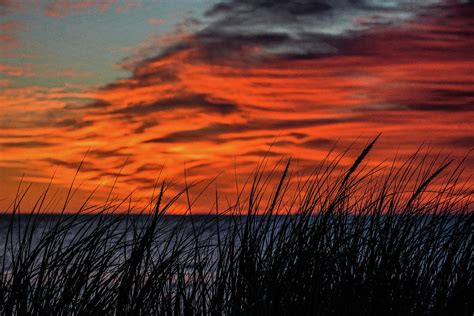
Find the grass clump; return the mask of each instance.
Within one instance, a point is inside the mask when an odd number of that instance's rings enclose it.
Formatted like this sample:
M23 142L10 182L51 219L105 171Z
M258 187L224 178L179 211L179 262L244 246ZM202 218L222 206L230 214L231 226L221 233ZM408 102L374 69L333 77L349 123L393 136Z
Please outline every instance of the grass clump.
M166 183L162 183L152 211L135 214L115 215L124 205L105 204L95 208L84 207L74 214L45 215L44 204L47 192L39 199L34 213L17 215L22 196L17 197L10 214L1 218L3 246L0 268L0 314L132 315L139 314L175 315L354 315L473 315L473 216L470 189L458 182L463 169L447 161L429 160L427 155L415 154L400 167L383 170L362 165L375 141L367 146L347 171L338 175L338 167L343 155L321 162L307 178L294 181L289 161L275 182L276 172L266 172L263 162L241 188L235 202L221 208L217 189L214 206L207 216L172 216L166 214L181 196L187 199L190 213L193 207L188 186L172 197L166 197ZM437 189L430 189L435 180Z

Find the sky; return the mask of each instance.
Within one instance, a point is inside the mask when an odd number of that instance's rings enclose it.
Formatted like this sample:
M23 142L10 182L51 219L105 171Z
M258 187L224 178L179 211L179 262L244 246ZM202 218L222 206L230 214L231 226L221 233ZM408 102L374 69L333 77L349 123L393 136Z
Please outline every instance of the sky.
M114 185L114 196L123 197L133 192L133 202L149 200L158 177L177 182L214 180L224 195L235 193L235 182L242 183L266 153L270 163L293 157L295 173L305 175L332 149L343 150L349 146L354 149L340 163L350 165L353 155L378 134L382 135L371 157L370 165L390 164L394 157L403 160L424 144L431 155L448 154L457 161L465 159L466 175L474 165L470 151L474 146L474 18L474 4L468 1L290 0L161 0L135 1L104 0L92 1L24 1L0 0L0 209L8 209L20 184L32 184L25 208L34 204L39 193L53 180L56 203L65 195L82 159L77 202L98 186L95 199L107 198L110 187Z

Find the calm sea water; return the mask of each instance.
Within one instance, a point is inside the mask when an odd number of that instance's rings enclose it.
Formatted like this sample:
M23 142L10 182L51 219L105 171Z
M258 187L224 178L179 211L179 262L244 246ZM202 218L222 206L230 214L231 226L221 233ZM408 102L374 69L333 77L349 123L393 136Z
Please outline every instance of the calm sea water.
M132 241L137 232L142 232L152 218L148 216L132 216L110 215L100 217L91 215L82 215L78 216L66 215L62 217L55 215L45 215L30 217L26 215L12 217L8 215L0 215L0 257L7 263L11 262L12 249L15 251L22 240L31 238L31 243L32 248L36 247L40 241L45 239L46 235L56 229L63 229L69 225L68 229L64 231L62 245L66 247L86 237L100 225L108 224L112 225L108 231L108 235L103 235L110 244L119 241ZM160 217L155 233L158 249L165 247L170 247L175 243L196 240L195 236L199 236L199 240L209 245L217 243L219 238L226 238L227 234L244 231L229 229L236 226L244 227L246 220L245 216L177 216L168 215ZM272 228L277 231L285 221L285 216L274 216L270 221L271 225L267 227L269 233ZM444 219L439 226L447 231L457 222L455 217ZM420 225L415 225L416 229L422 229L430 220L425 217L419 219ZM256 217L256 227L262 218ZM56 226L60 219L62 223L61 228ZM311 220L317 220L317 216L313 216ZM352 219L348 218L349 224ZM239 238L233 239L238 242ZM192 242L188 244L194 246Z
M151 216L141 215L133 215L129 216L121 215L108 215L101 217L93 215L78 215L80 216L66 215L61 217L60 215L36 215L31 217L27 215L16 216L12 221L11 215L0 215L0 250L2 253L6 240L10 244L14 244L23 238L26 230L30 231L34 228L34 232L32 235L33 242L39 240L42 235L55 229L56 224L60 221L62 222L61 226L74 223L65 233L66 238L64 242L72 241L77 235L82 233L86 235L94 230L101 221L106 223L113 222L113 230L118 235L124 231L131 238L134 232L132 225L139 230L147 225L151 219ZM178 230L183 233L190 235L197 231L207 234L211 233L217 229L217 225L224 227L236 221L230 217L222 216L217 224L214 216L199 215L189 216L167 215L160 217L157 228L160 234L172 233Z
M8 215L0 215L0 259L11 263L11 249L17 250L19 245L25 240L31 239L31 248L37 247L40 242L46 240L48 234L53 235L55 230L60 231L63 238L61 242L64 248L86 238L99 227L111 225L105 234L101 235L110 243L119 242L131 242L139 234L144 232L152 217L144 215L129 216L119 215L108 215L100 217L92 215L82 215L78 216L66 215L62 216L56 215L41 215L31 217L27 215L12 217ZM226 235L230 227L236 225L243 225L244 217L234 216L209 216L205 215L183 216L166 215L159 218L155 233L156 247L160 248L166 247L171 248L173 244L178 242L185 243L194 239L194 236L199 236L199 240L209 243L218 238ZM60 220L62 225L57 225Z

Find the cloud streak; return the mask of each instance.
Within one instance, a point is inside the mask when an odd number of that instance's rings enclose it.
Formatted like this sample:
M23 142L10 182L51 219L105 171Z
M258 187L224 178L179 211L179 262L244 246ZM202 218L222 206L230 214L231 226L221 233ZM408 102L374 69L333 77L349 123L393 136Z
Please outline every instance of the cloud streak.
M95 10L98 12L105 12L109 10L115 6L115 11L118 13L122 13L139 6L139 2L135 1L127 0L123 1L123 3L116 0L89 0L85 1L65 0L55 0L45 6L44 11L45 15L50 17L57 18L62 18L69 15L74 15L86 13L91 10Z
M24 29L24 26L20 23L16 21L12 20L5 21L0 21L0 53L4 54L9 52L20 47L21 44L18 38L18 33ZM2 15L1 10L6 10L5 8L3 9L0 5L0 16ZM5 11L4 15L8 14Z

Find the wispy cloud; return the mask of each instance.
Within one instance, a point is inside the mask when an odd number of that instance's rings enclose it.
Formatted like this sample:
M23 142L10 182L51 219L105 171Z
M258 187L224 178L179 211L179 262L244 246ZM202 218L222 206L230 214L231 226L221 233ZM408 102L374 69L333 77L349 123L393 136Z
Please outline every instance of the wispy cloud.
M165 24L167 22L163 19L157 18L149 18L148 20L147 18L147 23L150 25L156 26Z
M5 15L7 15L10 11L15 5L13 1L9 0L0 0L0 16Z
M33 76L35 72L33 71L34 66L30 64L24 64L20 66L16 66L4 64L0 64L0 74L13 77L29 77Z
M0 147L9 148L42 148L53 145L52 144L46 142L38 141L24 141L22 142L0 142Z
M8 20L4 22L0 21L0 53L4 54L15 49L20 47L21 44L17 34L24 29L24 25L16 21L12 20ZM1 5L0 8L1 10Z
M20 0L16 1L8 0L0 0L0 16L4 15L8 15L19 11L24 12L32 9L36 11L40 12L46 16L54 18L62 18L73 15L85 14L93 12L102 13L112 10L117 13L121 14L134 9L142 7L147 2L132 0L58 0L46 1L28 1ZM153 2L156 0L150 0L149 2Z
M73 14L77 14L88 10L95 9L100 12L107 11L116 0L101 0L85 1L63 0L56 0L48 4L45 8L45 15L52 17L62 17Z

